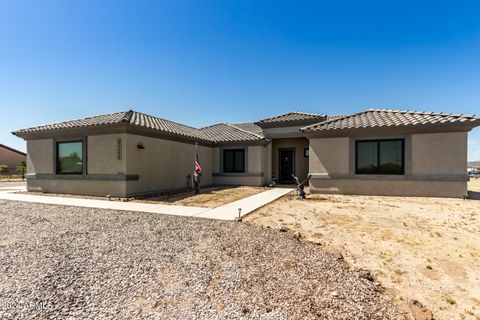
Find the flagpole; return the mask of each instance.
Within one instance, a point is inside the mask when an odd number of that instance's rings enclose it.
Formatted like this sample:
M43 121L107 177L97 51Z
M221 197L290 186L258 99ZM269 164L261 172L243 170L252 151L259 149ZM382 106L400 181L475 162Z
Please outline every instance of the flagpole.
M196 169L196 164L198 152L198 142L195 142L195 148L194 163L194 169Z

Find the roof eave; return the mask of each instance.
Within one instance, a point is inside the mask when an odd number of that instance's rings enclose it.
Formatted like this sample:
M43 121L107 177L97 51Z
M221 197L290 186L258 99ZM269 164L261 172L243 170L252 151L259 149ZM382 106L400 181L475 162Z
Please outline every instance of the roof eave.
M262 122L255 122L256 125L263 129L275 128L288 127L307 126L319 123L324 121L326 120L316 119L305 119L303 120L294 120L280 121L264 123Z
M369 127L355 128L335 129L313 130L307 130L303 127L301 131L307 138L324 137L343 137L360 135L364 136L371 135L381 135L385 134L390 135L400 134L429 133L454 132L467 132L480 125L480 121L471 121L467 122L444 123L432 124L401 125L395 126L383 126Z

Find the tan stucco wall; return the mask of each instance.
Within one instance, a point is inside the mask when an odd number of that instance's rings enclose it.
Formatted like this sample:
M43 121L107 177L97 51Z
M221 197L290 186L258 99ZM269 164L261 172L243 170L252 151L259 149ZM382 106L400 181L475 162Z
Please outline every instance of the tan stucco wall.
M75 194L86 195L103 196L110 195L114 197L125 197L126 191L126 181L108 181L86 180L51 179L33 179L31 180L27 180L27 188L29 191L33 191L55 193Z
M28 189L46 192L101 195L124 196L186 187L186 176L192 172L194 168L195 145L187 143L123 133L87 136L87 178L75 177L70 179L60 178L53 178L29 179L27 183ZM54 139L44 139L42 140L28 140L27 145L28 156L27 160L28 173L45 174L54 174ZM208 147L199 146L199 155L204 174L202 184L212 184L213 149ZM96 180L89 180L94 175L119 175L139 175L139 181L109 180L102 180L103 178ZM118 139L121 139L121 157L118 159ZM142 143L146 149L141 150L137 148L138 143Z
M214 184L225 185L254 185L258 186L266 184L266 172L267 166L266 162L268 158L267 152L271 147L261 145L255 146L244 146L227 146L214 148L214 156L213 154L215 173L213 180ZM245 149L245 173L223 173L223 149Z
M303 138L303 134L299 130L304 126L292 126L290 127L269 128L263 129L263 132L264 136L270 139L281 138Z
M4 148L0 146L0 164L2 165L6 165L10 168L13 169L20 165L21 165L22 162L26 162L26 156L23 155L8 149Z
M467 193L466 181L421 181L403 180L398 181L392 180L372 180L350 179L312 179L310 182L310 191L313 193L353 194L372 195L405 196L422 196L445 197L461 197Z
M43 139L39 140L27 140L27 173L52 174L54 173L53 144L54 144L53 139Z
M100 135L88 136L87 141L87 170L88 174L111 174L126 173L126 134L109 134L107 135ZM118 160L118 138L121 142L121 156Z
M265 180L265 184L269 184L272 183L273 168L272 165L273 165L272 161L272 143L269 143L269 144L265 146L265 153L264 170Z
M252 172L256 173L263 172L264 168L265 154L264 150L266 149L262 146L249 146L248 149L248 155L247 153L248 158L247 160L248 168L247 172Z
M310 154L309 163L310 173L336 173L347 174L349 171L350 162L349 153L350 138L346 137L341 137L339 138L330 138L318 139L320 138L310 139Z
M313 176L310 182L310 191L317 193L361 194L376 195L421 196L461 197L467 193L466 169L467 161L467 132L450 132L444 133L410 134L396 137L405 139L405 176L385 176L355 175L354 168L354 145L355 137L325 138L310 138L310 172ZM396 138L395 136L388 136L388 130L383 137ZM370 137L361 137L361 141ZM383 138L377 136L371 138Z
M127 192L129 195L164 190L186 188L186 176L192 173L194 169L195 149L195 145L187 143L175 141L142 136L131 134L126 134L126 167L127 174L139 174L139 181L127 181ZM213 148L209 147L199 146L198 148L200 161L202 166L203 175L202 184L207 185L213 183L212 175L213 161ZM142 143L145 149L138 149L137 144Z
M411 135L412 161L412 174L465 174L467 165L467 132L455 132L451 133L419 134Z
M295 148L295 173L297 177L301 180L305 179L309 171L309 158L304 158L304 149L309 147L309 141L305 138L284 138L282 139L273 139L272 144L272 170L278 182L278 179L280 175L279 168L279 149L284 148Z

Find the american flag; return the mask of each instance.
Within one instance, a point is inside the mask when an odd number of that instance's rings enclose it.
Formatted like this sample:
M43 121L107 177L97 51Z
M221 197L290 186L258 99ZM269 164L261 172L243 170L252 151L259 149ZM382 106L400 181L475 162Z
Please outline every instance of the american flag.
M199 159L198 150L198 143L196 143L196 147L195 162L195 171L197 171L201 172L201 167Z

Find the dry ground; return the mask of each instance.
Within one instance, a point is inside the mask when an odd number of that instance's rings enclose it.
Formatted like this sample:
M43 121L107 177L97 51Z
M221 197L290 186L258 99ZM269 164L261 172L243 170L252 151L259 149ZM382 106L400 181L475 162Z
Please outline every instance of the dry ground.
M193 192L187 192L167 195L155 196L146 196L142 198L136 198L126 199L113 197L109 200L118 201L123 201L127 200L136 202L164 204L190 206L210 208L215 208L231 202L245 198L262 192L269 189L265 187L252 187L248 186L232 187L216 187L202 188L199 195L194 195ZM19 193L48 196L65 197L80 198L106 200L106 196L94 196L38 192L24 191L17 192ZM13 186L13 182L0 182L0 188L4 187ZM21 182L17 185L24 185L26 184Z
M402 319L401 315L382 294L378 285L349 268L345 261L316 244L300 241L289 233L261 228L243 223L156 214L4 201L0 201L0 319L242 319L379 319Z
M280 224L292 230L300 232L303 237L310 241L324 243L329 249L341 251L353 267L371 270L375 278L387 288L389 293L403 309L410 310L410 299L416 299L432 310L436 319L480 319L480 200L470 200L439 198L391 197L326 195L311 195L307 201L296 200L294 196L287 196L247 216L244 220L257 225L274 227ZM478 192L471 195L478 196L480 189L480 178L470 182L470 189Z
M254 187L242 186L240 187L226 187L202 189L200 194L196 195L190 193L192 192L179 195L164 196L158 197L150 197L143 200L134 200L138 202L159 203L164 203L176 205L193 206L199 207L214 208L218 207L222 205L254 195L267 190L267 188L261 187Z

